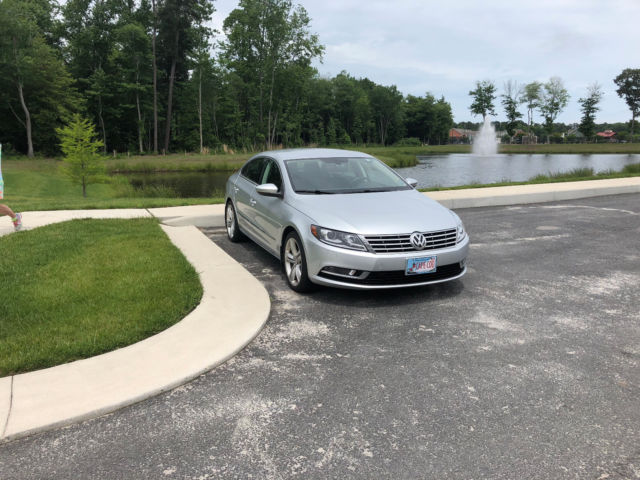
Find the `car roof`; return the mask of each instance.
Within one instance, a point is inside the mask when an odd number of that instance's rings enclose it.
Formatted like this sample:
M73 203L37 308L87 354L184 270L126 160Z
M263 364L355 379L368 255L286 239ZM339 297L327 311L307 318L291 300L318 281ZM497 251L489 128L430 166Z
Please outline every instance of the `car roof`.
M303 159L314 158L343 158L348 157L352 158L356 157L369 158L372 156L362 152L347 150L323 148L299 148L295 149L289 149L265 151L258 154L253 157L267 156L279 160Z

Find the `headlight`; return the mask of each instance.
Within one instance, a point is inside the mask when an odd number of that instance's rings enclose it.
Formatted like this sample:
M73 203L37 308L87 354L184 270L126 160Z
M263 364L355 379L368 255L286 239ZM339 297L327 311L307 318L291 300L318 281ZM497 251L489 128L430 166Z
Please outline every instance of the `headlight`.
M457 234L456 243L460 243L466 236L466 231L462 222L458 215L453 212L451 212L455 219L456 219L457 227Z
M311 225L311 233L319 240L324 243L337 247L362 251L366 251L366 248L360 239L358 235L351 233L333 230L315 225Z

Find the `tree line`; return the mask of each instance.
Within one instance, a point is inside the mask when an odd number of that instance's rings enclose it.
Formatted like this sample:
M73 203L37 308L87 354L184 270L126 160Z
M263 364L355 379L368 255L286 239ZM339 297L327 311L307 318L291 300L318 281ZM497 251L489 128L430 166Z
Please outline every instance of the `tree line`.
M519 109L521 105L525 108L527 115L526 127L528 136L532 136L534 124L534 115L536 111L543 119L542 131L547 135L547 143L554 130L554 122L569 102L570 96L560 77L552 77L545 83L536 81L523 85L511 80L505 83L503 92L500 96L507 120L503 125L509 137L513 137L517 129L523 122L523 115ZM635 120L640 112L640 69L625 69L612 80L617 86L616 93L624 99L631 112L630 136L633 140ZM595 114L600 110L599 104L603 97L602 86L596 82L587 87L586 95L578 99L582 116L577 130L588 139L592 139L596 132ZM473 99L470 109L472 114L482 116L484 121L487 115L495 116L496 86L491 80L476 81L475 88L468 93Z
M249 150L286 146L377 143L388 146L410 136L414 143L446 143L453 120L450 104L442 97L404 95L394 86L380 85L366 78L354 78L345 71L332 78L320 77L311 62L322 57L324 49L317 35L311 33L311 21L305 9L289 0L242 0L224 21L222 37L207 26L215 9L212 0L68 0L60 5L54 0L0 0L0 143L31 156L36 152L49 155L61 152L57 132L79 112L94 124L104 152L155 152L220 150L223 146Z

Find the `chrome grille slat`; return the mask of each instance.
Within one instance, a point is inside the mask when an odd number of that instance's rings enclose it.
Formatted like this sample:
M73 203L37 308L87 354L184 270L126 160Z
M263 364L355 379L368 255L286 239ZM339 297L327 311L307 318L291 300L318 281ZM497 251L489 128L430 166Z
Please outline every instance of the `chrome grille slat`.
M368 235L363 236L371 248L376 253L393 253L419 251L424 251L455 246L457 235L456 229L450 229L441 231L427 232L422 232L427 241L426 247L422 250L418 250L411 244L410 239L411 234Z

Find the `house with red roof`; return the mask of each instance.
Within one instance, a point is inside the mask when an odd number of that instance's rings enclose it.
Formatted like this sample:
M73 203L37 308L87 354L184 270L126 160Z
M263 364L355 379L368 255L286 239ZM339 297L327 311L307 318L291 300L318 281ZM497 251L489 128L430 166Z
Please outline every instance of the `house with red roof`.
M602 131L604 132L597 132L596 134L597 136L610 141L615 141L615 138L616 132L613 131L609 129L607 130Z

